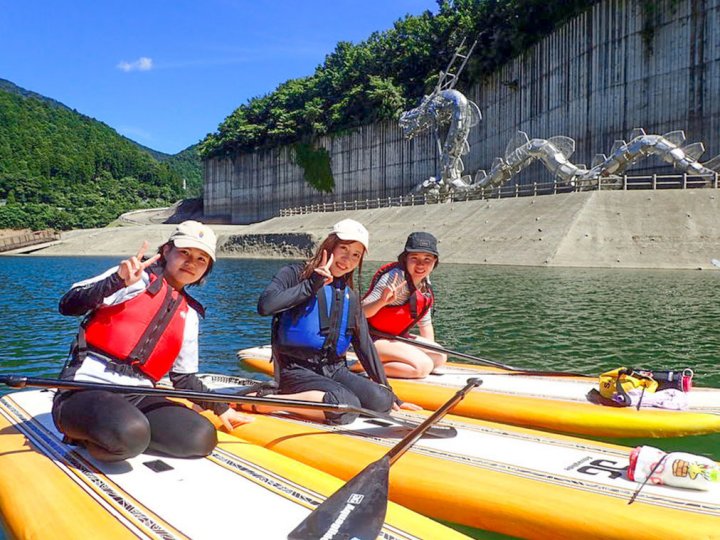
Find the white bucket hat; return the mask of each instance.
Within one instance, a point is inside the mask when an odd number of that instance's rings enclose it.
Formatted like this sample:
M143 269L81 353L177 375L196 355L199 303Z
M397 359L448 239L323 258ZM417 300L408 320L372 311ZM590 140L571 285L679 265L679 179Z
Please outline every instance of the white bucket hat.
M185 248L196 248L205 251L211 258L214 262L216 259L216 247L217 239L215 233L207 226L197 221L190 220L180 223L168 240L173 242L176 247Z
M335 234L340 239L346 241L356 241L361 243L364 247L367 253L369 250L369 234L367 230L363 225L356 221L351 219L344 219L334 225L331 232Z

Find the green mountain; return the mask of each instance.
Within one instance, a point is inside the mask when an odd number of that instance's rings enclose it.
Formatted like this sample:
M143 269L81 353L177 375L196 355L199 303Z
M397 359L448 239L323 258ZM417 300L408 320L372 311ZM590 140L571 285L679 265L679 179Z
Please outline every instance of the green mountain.
M52 106L62 108L70 111L71 109L62 103L53 99L23 88L16 85L10 81L0 78L0 91L2 91L18 95L24 97L37 99Z
M71 109L59 102L19 87L8 81L0 79L0 228L67 229L105 226L123 212L135 209L170 205L181 198L198 196L202 189L201 165L194 146L174 156L154 151L127 139L105 124ZM187 192L183 190L183 178L188 186Z

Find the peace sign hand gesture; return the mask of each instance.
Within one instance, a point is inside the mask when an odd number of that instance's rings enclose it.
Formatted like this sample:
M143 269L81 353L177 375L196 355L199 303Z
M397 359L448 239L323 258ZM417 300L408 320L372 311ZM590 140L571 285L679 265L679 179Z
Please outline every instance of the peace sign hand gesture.
M328 261L327 253L324 249L319 266L313 271L325 278L324 285L330 285L334 279L334 277L331 272L330 268L333 262L333 254L331 254Z
M392 280L383 290L380 297L381 302L385 305L391 304L393 302L397 299L398 292L405 286L407 280L403 279L401 282L399 274L395 274Z
M154 263L160 258L160 253L156 254L148 260L143 262L142 259L149 245L148 241L144 241L141 247L138 251L136 255L120 262L117 273L127 287L135 283L140 280L142 273L146 268Z

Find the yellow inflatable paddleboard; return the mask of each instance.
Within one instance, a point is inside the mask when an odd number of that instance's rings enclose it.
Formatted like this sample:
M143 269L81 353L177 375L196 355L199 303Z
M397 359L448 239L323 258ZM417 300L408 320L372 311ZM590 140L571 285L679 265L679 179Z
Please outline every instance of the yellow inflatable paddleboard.
M601 404L589 397L592 390L599 387L598 377L535 376L518 374L505 370L449 362L439 374L432 374L422 380L390 379L392 389L402 399L433 411L443 404L471 377L481 377L484 382L482 386L473 390L454 410L454 414L522 426L583 435L620 438L676 437L720 432L720 389L696 387L686 394L689 406L686 410L670 410L654 408L616 407ZM273 366L270 361L270 346L239 350L238 356L242 363L253 371L272 375ZM349 355L348 359L356 362L353 366L358 372L360 367L353 355Z
M156 539L220 539L224 538L283 539L319 504L343 485L342 481L318 470L227 434L219 433L220 443L208 458L177 459L154 455L141 455L123 462L107 463L96 461L81 447L65 444L53 425L50 415L53 392L34 390L11 393L0 398L0 514L8 536L15 539L45 538ZM391 502L380 539L467 538L457 532Z
M630 504L640 485L627 477L631 448L449 415L439 426L456 428L457 436L448 438L421 438L390 470L390 492L392 500L430 517L525 538L587 538L628 540L671 538L720 538L720 499L718 491L697 491L658 485L645 485ZM280 411L271 415L257 414L255 422L235 428L233 434L343 479L349 479L368 464L377 460L407 432L407 428L376 418L359 419L346 426L334 426L312 422ZM204 383L218 391L232 391L251 382L238 379L233 382L226 376L204 375ZM419 423L425 417L417 413L403 412L392 415Z

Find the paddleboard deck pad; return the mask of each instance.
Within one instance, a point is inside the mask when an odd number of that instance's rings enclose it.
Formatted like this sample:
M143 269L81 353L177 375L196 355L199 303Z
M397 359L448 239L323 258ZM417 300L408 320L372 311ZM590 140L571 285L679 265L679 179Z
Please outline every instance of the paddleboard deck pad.
M233 537L254 538L284 538L324 499L344 484L337 478L227 434L218 432L220 442L209 457L194 459L180 459L144 454L123 462L106 463L95 460L81 447L65 444L52 423L50 412L53 393L44 389L10 393L0 399L0 515L11 538L34 538L173 539L177 538L212 539ZM406 539L427 538L466 538L455 531L391 503L380 538Z
M597 389L599 382L597 377L550 376L524 375L500 369L449 362L439 373L415 380L391 378L390 383L398 397L433 411L444 403L472 377L483 378L482 386L472 390L454 410L453 414L522 426L583 435L620 438L676 437L720 432L720 389L696 387L687 393L689 408L685 410L669 410L654 408L616 407L600 404L589 397L591 391ZM271 351L269 345L241 350L237 354L242 363L253 371L272 375ZM347 355L352 367L357 370L360 366L353 355Z

